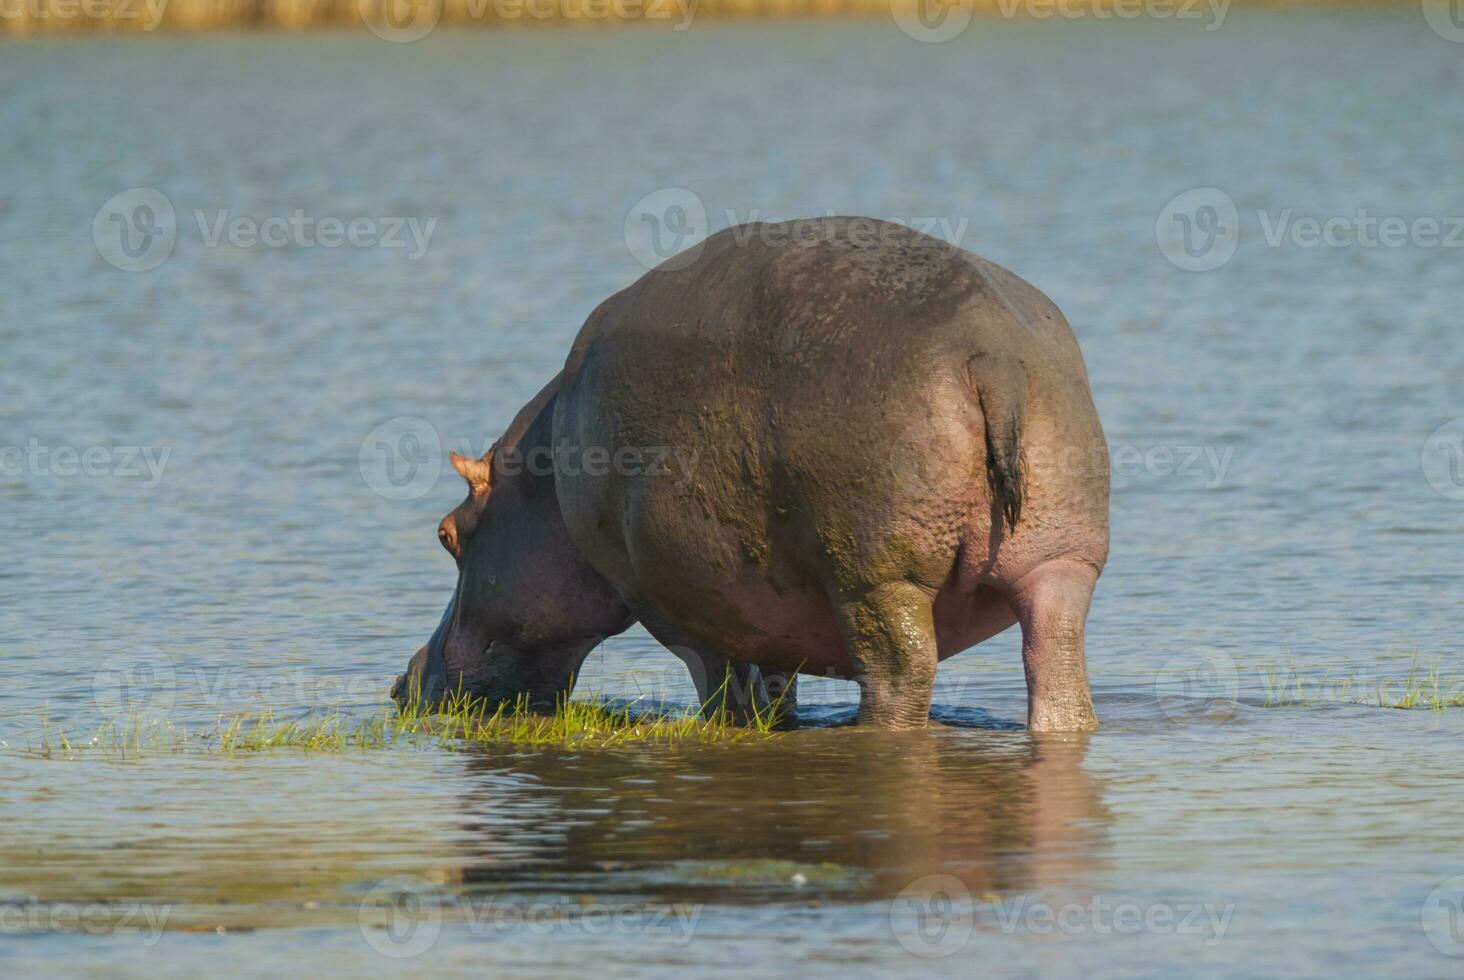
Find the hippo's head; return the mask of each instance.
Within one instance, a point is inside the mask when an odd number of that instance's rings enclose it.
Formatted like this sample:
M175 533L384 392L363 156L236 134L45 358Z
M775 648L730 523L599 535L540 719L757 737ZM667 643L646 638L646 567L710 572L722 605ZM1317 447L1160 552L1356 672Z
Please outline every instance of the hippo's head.
M608 584L584 561L565 530L554 491L553 475L503 474L491 450L480 459L451 454L452 467L468 482L468 495L438 526L438 539L458 565L458 584L438 627L393 686L392 697L399 704L436 702L449 693L462 692L494 702L526 700L536 708L551 707L571 690L575 674L589 651L605 636L622 631L630 622L628 612Z

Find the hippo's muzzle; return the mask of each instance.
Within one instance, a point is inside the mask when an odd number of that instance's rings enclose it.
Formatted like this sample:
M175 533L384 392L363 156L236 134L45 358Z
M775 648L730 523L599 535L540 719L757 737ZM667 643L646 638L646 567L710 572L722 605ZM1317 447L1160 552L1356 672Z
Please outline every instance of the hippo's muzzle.
M400 708L435 706L449 696L463 695L492 706L499 704L522 706L534 711L553 711L572 691L575 672L593 643L586 643L570 649L567 656L528 657L505 643L493 641L480 657L467 662L456 662L450 670L442 653L430 642L411 657L406 672L395 679L390 695Z
M447 690L447 674L440 655L433 659L429 645L422 646L409 661L406 672L398 676L392 685L390 695L400 709L415 704L437 703Z

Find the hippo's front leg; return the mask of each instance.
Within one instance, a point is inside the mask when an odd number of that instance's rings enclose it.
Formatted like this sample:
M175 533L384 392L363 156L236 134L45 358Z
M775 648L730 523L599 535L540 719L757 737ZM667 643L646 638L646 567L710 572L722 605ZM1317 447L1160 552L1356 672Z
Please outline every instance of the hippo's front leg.
M766 715L772 702L758 668L750 664L733 660L685 643L666 644L686 665L693 679L703 715L710 718L721 714L734 724L746 725Z
M771 705L777 714L777 727L790 728L795 726L797 717L797 673L793 671L776 671L763 668L759 668L765 689Z
M1085 621L1098 572L1088 564L1071 560L1056 560L1045 563L1019 580L1009 593L1023 632L1023 657L1028 693L1028 729L1033 732L1074 732L1095 730L1099 725L1092 705L1084 649Z

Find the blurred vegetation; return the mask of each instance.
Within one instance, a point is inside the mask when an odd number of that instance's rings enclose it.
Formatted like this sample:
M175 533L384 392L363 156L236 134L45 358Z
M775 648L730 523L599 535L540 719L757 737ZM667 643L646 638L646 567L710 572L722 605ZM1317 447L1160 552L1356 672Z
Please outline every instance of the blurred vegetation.
M837 17L892 17L937 28L947 17L964 18L969 11L994 16L1060 19L1090 15L1123 20L1139 16L1170 17L1183 10L1195 18L1230 0L0 0L0 34L28 35L67 32L130 33L158 31L253 28L289 30L373 25L390 40L415 40L439 24L478 24L512 28L553 25L593 28L642 21L685 31L694 20L743 18L786 19ZM1249 5L1279 6L1318 3L1370 5L1380 0L1240 0Z

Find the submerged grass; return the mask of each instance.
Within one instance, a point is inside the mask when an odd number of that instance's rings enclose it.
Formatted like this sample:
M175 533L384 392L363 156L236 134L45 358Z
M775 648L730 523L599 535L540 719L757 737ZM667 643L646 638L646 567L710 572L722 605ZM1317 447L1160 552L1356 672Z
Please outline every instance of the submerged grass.
M1405 681L1403 692L1398 698L1391 698L1386 689L1387 685L1379 686L1378 701L1380 707L1404 709L1419 707L1427 707L1437 711L1452 706L1464 706L1464 682L1454 681L1445 688L1441 683L1440 669L1437 663L1425 674L1418 672L1416 657Z
M492 744L539 746L605 747L636 742L730 743L773 736L782 719L781 700L753 708L753 716L741 724L724 706L710 712L638 707L637 703L595 697L585 700L562 700L551 713L534 710L526 700L492 705L459 690L436 704L411 703L399 708L386 708L365 718L334 712L297 718L279 717L272 713L226 717L206 731L192 732L168 722L139 718L105 722L89 736L81 737L42 719L40 742L33 749L44 758L72 758L88 752L121 759L172 753L193 753L232 756L283 749L311 752L338 752L384 748L393 745L434 744L450 748Z
M1355 677L1341 676L1334 679L1330 673L1323 674L1319 681L1306 681L1293 665L1284 672L1277 666L1266 668L1263 674L1266 690L1265 707L1313 706L1324 704L1368 704L1383 708L1403 710L1425 708L1437 711L1450 707L1464 707L1464 680L1444 681L1437 663L1426 671L1421 670L1415 656L1400 689L1396 680L1377 681L1370 687L1359 684Z
M460 691L448 695L442 703L427 707L412 702L398 710L391 723L396 730L414 735L426 735L463 743L498 742L526 745L577 744L589 743L608 745L629 741L673 741L732 742L773 733L782 718L781 698L768 705L754 707L752 717L741 723L732 716L719 696L713 700L721 706L708 713L693 711L638 710L634 702L616 702L601 697L583 701L562 700L551 714L535 712L524 699L513 705L500 703L490 711L486 703Z

